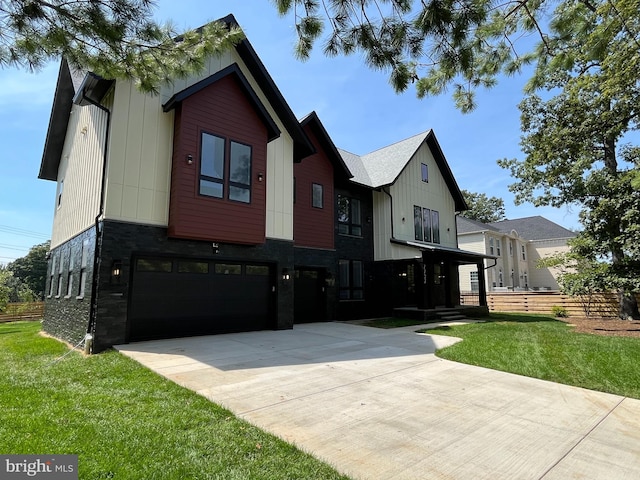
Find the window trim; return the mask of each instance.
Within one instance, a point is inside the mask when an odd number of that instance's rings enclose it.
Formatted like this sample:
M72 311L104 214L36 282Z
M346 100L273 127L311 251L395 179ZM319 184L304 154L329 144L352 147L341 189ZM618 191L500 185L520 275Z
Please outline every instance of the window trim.
M316 182L312 183L311 194L311 206L314 208L323 209L324 207L324 188L323 184L315 183ZM316 187L319 187L320 199L319 205L316 205L316 199L315 195L316 191Z
M362 203L359 198L351 197L341 194L337 194L337 206L336 211L337 215L338 231L339 235L346 235L362 237ZM340 209L341 199L345 200L347 203L347 220L342 222ZM358 222L355 221L354 209L354 202L358 202ZM346 232L342 231L340 227L346 227Z
M228 191L227 198L231 201L248 204L251 204L252 194L252 185L253 161L253 146L239 141L229 139L228 168ZM231 180L231 167L232 157L231 153L234 144L243 147L247 147L249 150L249 161L248 184L245 184ZM231 187L247 190L249 194L249 201L245 202L246 201L231 198Z
M429 182L428 165L424 163L421 163L421 174L422 182L427 183Z
M226 138L205 130L201 130L200 135L200 141L198 181L198 194L210 198L216 198L225 199L225 188L227 164L227 140ZM203 174L204 158L203 160L205 134L216 139L222 140L223 144L222 155L222 169L221 178L219 178ZM212 195L202 192L202 182L204 181L221 185L221 196Z
M351 301L365 301L365 290L364 286L365 280L365 274L364 263L362 260L344 259L340 259L338 262L338 278L339 282L338 299L340 302ZM343 282L341 266L345 264L348 265L348 277L346 282ZM359 265L359 282L355 282L356 278L355 273L356 269L354 267L355 263ZM346 297L343 299L343 292L346 292ZM360 283L360 286L353 286L357 283ZM353 295L357 292L361 295Z

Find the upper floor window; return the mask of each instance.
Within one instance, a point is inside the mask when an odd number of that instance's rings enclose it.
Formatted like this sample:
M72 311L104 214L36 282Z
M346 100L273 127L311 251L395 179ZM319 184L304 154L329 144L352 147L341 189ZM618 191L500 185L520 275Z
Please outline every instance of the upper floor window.
M501 240L499 239L498 238L496 242L497 254L499 256L501 256Z
M246 203L251 203L251 173L252 153L251 146L232 141L230 141L228 162L225 153L225 139L208 133L203 132L201 141L200 182L199 191L201 195L219 198L225 198L225 187L226 189L226 197L231 200ZM227 176L227 163L228 165L228 179Z
M423 163L421 165L421 177L423 182L428 182L428 165L427 165Z
M521 252L522 260L525 261L526 261L526 249L525 245L522 245L521 248Z
M361 209L361 205L360 200L354 198L350 198L339 194L337 198L338 206L338 232L342 234L361 236L362 234Z
M489 253L490 255L494 255L494 240L493 238L489 238Z
M314 183L312 185L312 206L316 208L323 208L323 185Z
M439 216L439 212L418 206L414 206L414 231L416 240L435 243L440 243Z
M60 180L60 181L58 189L57 202L56 206L59 207L61 206L63 193L64 187L64 179Z

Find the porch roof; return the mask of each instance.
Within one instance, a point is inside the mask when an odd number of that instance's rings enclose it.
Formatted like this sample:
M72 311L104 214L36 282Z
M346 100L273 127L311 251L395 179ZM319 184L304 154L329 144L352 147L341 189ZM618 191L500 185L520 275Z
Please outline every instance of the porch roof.
M402 245L418 249L422 251L430 251L430 252L446 254L452 258L455 263L463 264L476 263L485 259L497 259L498 257L490 255L468 251L457 248L448 247L417 241L409 241L392 238L391 243Z

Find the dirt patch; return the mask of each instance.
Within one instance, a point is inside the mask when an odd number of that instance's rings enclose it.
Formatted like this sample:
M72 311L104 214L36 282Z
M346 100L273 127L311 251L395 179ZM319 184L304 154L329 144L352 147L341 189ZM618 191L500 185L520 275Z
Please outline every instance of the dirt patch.
M577 332L594 334L608 336L631 337L640 338L640 321L627 321L615 318L597 317L572 317L564 319L560 319L570 325L574 325L575 331Z

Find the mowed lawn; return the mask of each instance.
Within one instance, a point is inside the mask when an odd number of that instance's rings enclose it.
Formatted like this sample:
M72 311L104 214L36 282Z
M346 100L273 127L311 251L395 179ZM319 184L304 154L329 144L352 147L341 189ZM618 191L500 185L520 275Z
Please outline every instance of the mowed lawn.
M56 361L69 350L61 343L39 335L40 325L37 321L0 324L0 452L4 454L78 454L80 479L239 479L346 479L330 467L293 446L242 421L226 410L198 395L174 384L114 351L88 357L74 352Z
M421 330L426 333L459 337L464 341L436 352L439 357L459 362L585 388L640 399L640 338L610 337L572 332L572 327L551 317L535 315L492 313L485 323L481 323Z

